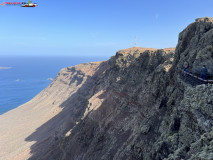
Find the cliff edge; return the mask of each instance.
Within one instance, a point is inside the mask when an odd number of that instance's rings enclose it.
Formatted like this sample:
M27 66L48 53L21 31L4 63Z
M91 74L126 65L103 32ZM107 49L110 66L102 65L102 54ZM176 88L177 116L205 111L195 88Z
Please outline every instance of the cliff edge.
M0 144L1 148L0 153L0 159L8 160L15 159L46 160L106 160L110 159L119 160L130 160L143 159L150 160L209 159L213 159L213 133L212 129L213 121L213 84L193 86L183 80L181 70L185 61L189 62L189 71L194 74L198 74L202 65L206 63L209 75L213 75L213 22L212 18L204 17L196 20L180 33L178 43L176 48L161 49L143 48L137 47L119 51L107 61L94 63L83 64L62 69L54 81L43 91L32 100L24 105L1 116L0 121Z

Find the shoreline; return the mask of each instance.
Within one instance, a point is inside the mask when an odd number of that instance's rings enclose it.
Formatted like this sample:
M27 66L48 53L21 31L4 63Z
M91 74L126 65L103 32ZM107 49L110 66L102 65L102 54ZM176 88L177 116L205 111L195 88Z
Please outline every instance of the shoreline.
M12 67L0 67L0 71L2 69L10 69Z

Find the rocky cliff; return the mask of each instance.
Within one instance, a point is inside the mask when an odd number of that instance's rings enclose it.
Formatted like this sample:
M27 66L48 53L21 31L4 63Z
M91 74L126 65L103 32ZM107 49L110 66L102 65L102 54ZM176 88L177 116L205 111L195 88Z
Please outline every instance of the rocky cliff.
M211 76L213 72L213 19L209 18L199 18L180 33L178 42L175 52L174 48L162 49L141 48L137 47L119 51L107 61L94 63L83 64L61 70L55 80L43 91L31 101L16 109L0 116L0 123L5 125L0 125L0 146L5 146L1 148L0 155L0 159L62 160L133 160L139 159L150 160L209 159L213 159L213 132L212 128L213 122L213 85L199 85L194 87L182 80L181 69L186 60L189 64L189 70L194 74L199 74L200 67L205 63ZM15 146L21 146L17 150Z

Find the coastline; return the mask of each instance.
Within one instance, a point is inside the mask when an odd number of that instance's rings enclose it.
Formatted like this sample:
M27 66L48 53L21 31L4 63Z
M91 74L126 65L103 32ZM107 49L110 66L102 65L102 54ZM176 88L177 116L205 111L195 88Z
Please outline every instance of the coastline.
M12 67L0 67L0 71L2 69L10 69Z

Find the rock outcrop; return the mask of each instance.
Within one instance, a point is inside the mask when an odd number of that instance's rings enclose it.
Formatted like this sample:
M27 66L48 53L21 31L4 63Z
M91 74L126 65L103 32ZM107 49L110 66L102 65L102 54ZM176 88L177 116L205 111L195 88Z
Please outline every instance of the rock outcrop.
M106 62L83 64L76 66L63 69L49 86L30 102L12 111L0 116L0 123L6 125L0 126L0 146L6 144L2 151L0 149L0 159L16 159L47 160L124 160L133 160L140 159L151 160L208 159L213 159L213 132L212 128L213 122L213 85L201 85L194 87L185 82L181 78L181 69L186 60L189 64L189 70L194 74L199 74L200 68L202 64L206 64L211 77L213 73L213 23L211 18L200 18L188 26L185 30L180 33L177 48L159 49L143 48L137 47L119 51ZM20 144L23 146L18 149L9 149L14 144ZM19 126L26 121L30 123L23 124L26 128ZM23 113L29 116L22 117ZM8 140L6 136L12 136Z
M209 71L209 75L213 77L213 41L212 43L213 35L213 19L209 18L205 17L207 18L198 18L195 22L191 24L184 30L180 33L179 38L179 42L177 46L177 51L176 49L177 54L175 54L175 60L178 62L175 62L174 68L176 68L176 66L179 70L183 65L184 61L186 61L189 63L190 71L195 74L199 74L202 67L202 65L206 65Z

